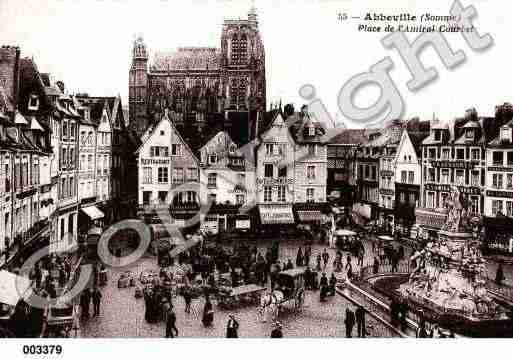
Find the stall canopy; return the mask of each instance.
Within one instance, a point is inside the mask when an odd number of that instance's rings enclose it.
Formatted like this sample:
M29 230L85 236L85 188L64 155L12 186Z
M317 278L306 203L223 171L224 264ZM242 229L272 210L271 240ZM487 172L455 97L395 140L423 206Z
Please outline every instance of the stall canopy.
M285 205L281 206L275 205L264 205L259 207L260 215L262 224L294 224L294 218L292 209L292 205Z
M323 216L320 210L298 210L297 213L300 221L303 222L321 222L323 218Z
M90 206L88 207L82 208L82 210L91 220L95 220L100 219L104 217L104 213L95 206Z

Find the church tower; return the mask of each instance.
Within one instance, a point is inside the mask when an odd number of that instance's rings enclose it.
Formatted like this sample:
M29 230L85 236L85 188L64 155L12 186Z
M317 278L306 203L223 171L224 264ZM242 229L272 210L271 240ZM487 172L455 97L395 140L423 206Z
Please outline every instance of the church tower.
M263 42L260 35L257 12L254 3L248 13L247 19L228 19L224 22L221 40L221 54L223 69L223 88L226 98L225 110L227 114L228 123L234 131L244 131L248 140L255 138L258 118L262 116L266 108L265 59L265 52ZM243 117L246 117L246 126L238 127L236 121L240 126Z
M147 117L147 100L148 78L148 55L146 46L142 37L140 36L134 41L132 53L132 62L129 74L129 125L130 129L135 130L140 137L143 134L149 125Z

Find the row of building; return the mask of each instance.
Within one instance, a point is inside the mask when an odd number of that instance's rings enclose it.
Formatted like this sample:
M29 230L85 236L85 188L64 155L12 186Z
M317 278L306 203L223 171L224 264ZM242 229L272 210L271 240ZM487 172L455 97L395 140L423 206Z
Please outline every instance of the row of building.
M134 152L138 145L138 139L126 126L120 97L92 97L85 94L73 95L67 93L63 82L54 80L50 74L40 72L32 59L20 57L20 48L4 46L0 50L0 262L0 266L14 265L37 249L49 245L52 251L60 251L76 244L94 225L101 226L117 219L136 215L129 212L130 206L123 205L131 202L134 206L137 184Z
M408 238L436 236L446 218L450 196L454 188L458 189L476 228L485 228L487 238L498 239L497 233L507 233L513 223L513 107L509 104L497 106L495 117L480 117L474 108L467 111L464 116L446 123L437 120L421 121L417 118L406 122L392 121L381 129L365 130L350 129L346 130L328 129L305 108L296 113L292 106L270 111L258 123L258 133L254 141L242 146L236 144L224 130L215 133L196 148L189 147L167 113L159 123L151 127L142 138L142 145L137 152L139 164L139 206L147 216L160 207L170 208L171 218L181 226L188 226L190 218L215 231L250 228L273 232L288 225L332 223L333 217L342 212L364 222L373 221L382 231ZM504 238L508 247L510 238Z

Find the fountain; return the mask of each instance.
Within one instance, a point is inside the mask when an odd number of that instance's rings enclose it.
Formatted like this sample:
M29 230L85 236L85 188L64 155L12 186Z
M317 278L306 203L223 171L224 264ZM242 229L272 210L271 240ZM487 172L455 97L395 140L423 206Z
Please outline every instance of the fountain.
M457 187L453 187L451 195L447 203L447 220L439 232L438 239L427 244L424 249L416 251L411 260L415 267L407 282L399 285L398 292L416 306L423 308L435 321L456 324L465 329L482 327L485 322L488 329L500 323L507 323L509 329L511 320L507 314L508 310L491 297L485 286L486 282L486 274L485 261L481 253L478 240L473 238L472 229L467 210L463 204L460 193ZM475 330L471 330L472 336L476 334Z

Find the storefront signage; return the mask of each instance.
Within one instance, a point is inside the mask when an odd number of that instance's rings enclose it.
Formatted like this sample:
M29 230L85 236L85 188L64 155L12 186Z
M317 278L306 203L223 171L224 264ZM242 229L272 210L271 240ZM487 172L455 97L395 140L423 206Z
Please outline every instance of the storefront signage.
M499 191L486 191L486 195L490 197L496 197L509 198L513 198L513 192Z
M450 185L434 184L425 184L425 190L432 191L451 192L452 190ZM478 195L482 194L480 189L475 187L471 187L457 186L458 189L461 193L474 195Z
M503 172L513 172L513 167L488 167L487 169L488 171Z
M168 165L170 162L170 160L168 159L141 159L141 164L144 165Z
M390 189L381 189L379 190L380 194L389 195L393 195L394 193L394 191Z
M381 170L380 172L381 176L386 176L390 177L394 176L394 172L390 170Z
M79 174L79 179L93 179L94 177L93 173L81 173L83 174Z
M257 180L256 181L258 185L275 186L284 185L291 185L295 182L293 178L287 178L283 177L285 178L257 178Z
M473 161L467 162L463 160L456 161L452 161L445 160L441 161L431 161L432 166L436 168L457 168L466 169L475 167L478 163L479 162Z
M207 217L201 224L201 229L206 232L214 234L217 234L219 226L218 227L218 222L217 218Z

